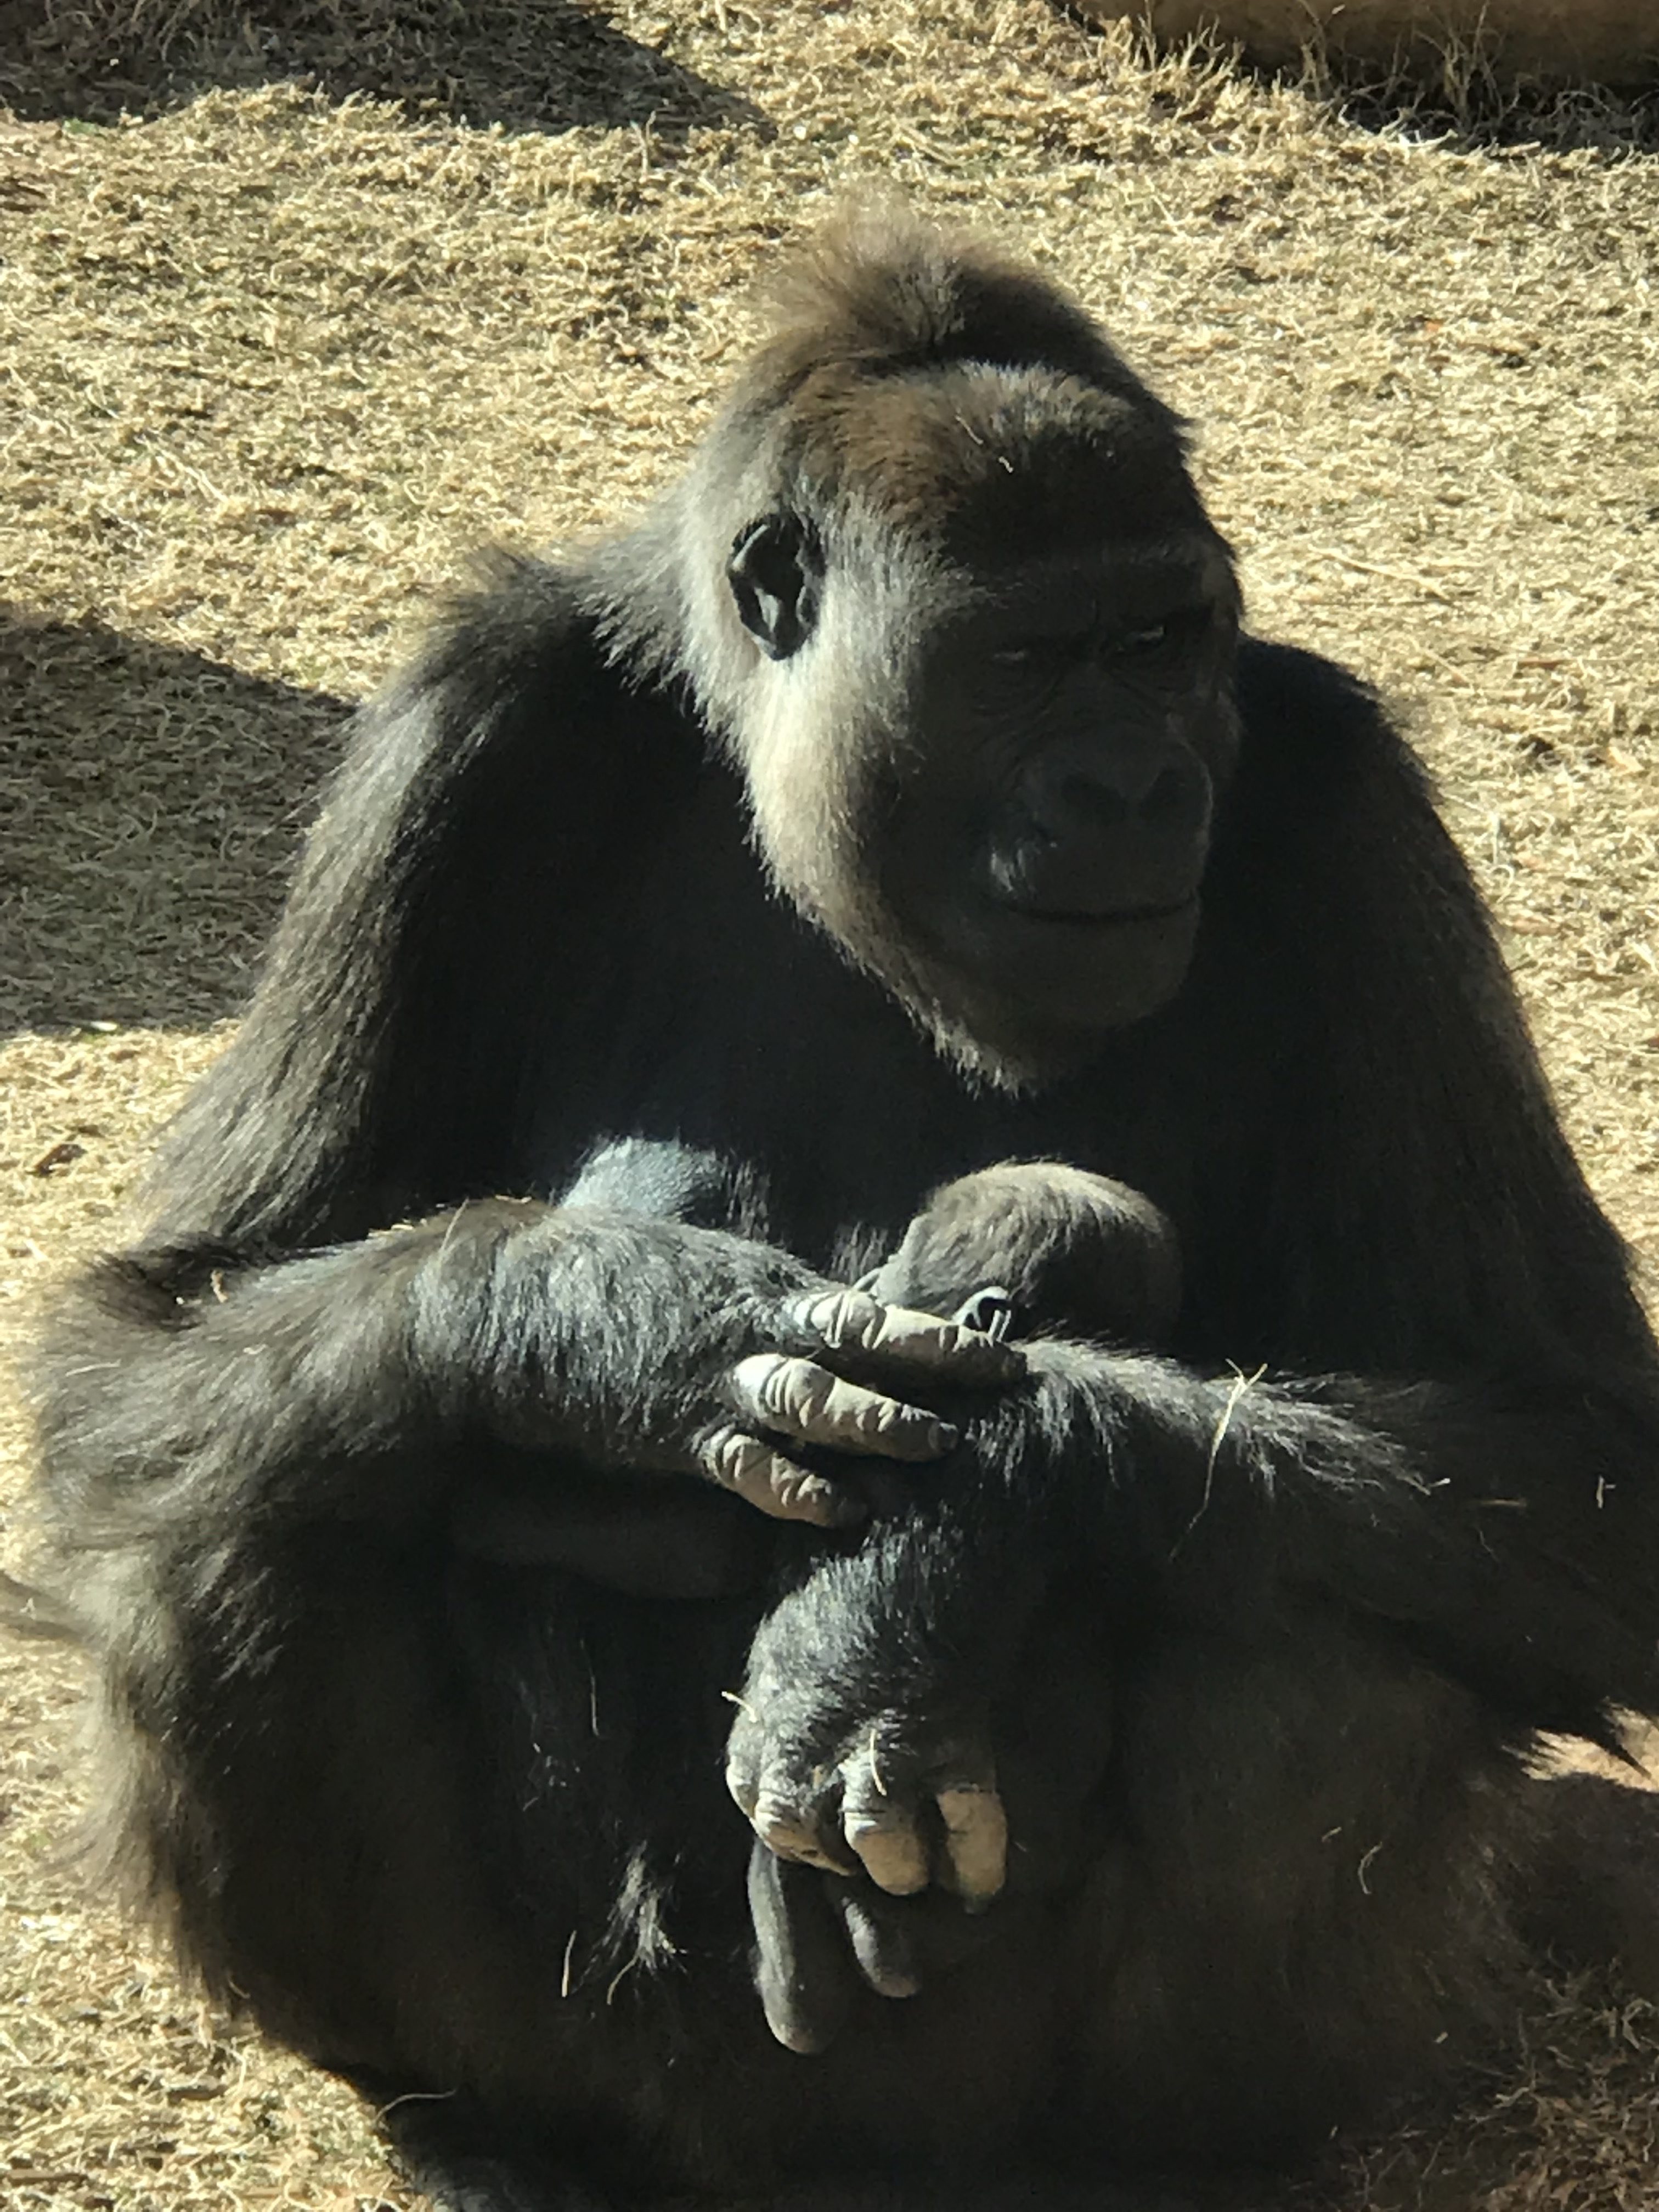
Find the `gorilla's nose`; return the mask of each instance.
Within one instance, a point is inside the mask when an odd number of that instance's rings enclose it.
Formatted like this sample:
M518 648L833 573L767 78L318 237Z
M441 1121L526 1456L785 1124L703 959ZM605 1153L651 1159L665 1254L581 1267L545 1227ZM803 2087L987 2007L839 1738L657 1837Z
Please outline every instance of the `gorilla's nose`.
M1210 781L1195 755L1169 739L1148 736L1103 743L1068 739L1049 745L1026 764L1017 788L1017 830L1000 853L993 871L999 895L1029 910L1057 915L1099 915L1179 904L1192 895L1202 868L1211 811Z
M1146 738L1101 745L1067 743L1048 749L1027 768L1020 793L1036 826L1059 842L1080 832L1139 830L1171 842L1194 839L1208 826L1209 783L1201 766L1190 752L1164 738Z

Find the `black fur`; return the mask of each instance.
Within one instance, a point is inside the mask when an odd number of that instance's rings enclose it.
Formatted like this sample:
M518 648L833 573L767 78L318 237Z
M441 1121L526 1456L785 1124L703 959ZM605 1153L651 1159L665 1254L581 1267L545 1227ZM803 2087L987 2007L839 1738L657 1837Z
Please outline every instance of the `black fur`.
M1462 2053L1502 2017L1540 1868L1560 1864L1556 1802L1516 1757L1543 1727L1612 1741L1614 1709L1659 1699L1659 1368L1620 1249L1565 1147L1480 904L1409 752L1360 684L1308 654L1233 636L1231 574L1183 472L1177 428L1073 307L1034 275L900 225L825 245L686 481L625 534L556 561L504 562L362 725L315 832L247 1020L172 1136L146 1246L89 1274L59 1313L42 1370L40 1429L59 1583L103 1666L106 1793L99 1832L216 1989L378 2096L444 2099L419 2157L466 2204L575 2201L537 2166L622 2195L1005 2163L1018 2172L1279 2154ZM1205 580L1187 736L1215 810L1180 831L1204 881L1190 963L1160 920L1150 1012L1079 1037L1061 986L1045 1025L903 922L913 877L878 865L903 827L908 756L882 754L877 689L956 616L945 579L1164 533ZM1156 1202L1179 1239L1183 1286L1152 1353L1091 1344L1121 1322L1081 1309L1003 1392L945 1394L964 1442L861 1535L776 1525L695 1480L687 1443L746 1353L807 1350L793 1301L882 1261L936 1185L998 1161L1037 1158L1113 1176ZM778 2047L750 1981L749 1832L720 1775L739 1689L735 1755L809 1777L878 1724L905 1757L962 1726L993 1744L1017 1850L1007 1896L970 1924L948 1899L873 1899L922 1984L902 2002L847 1983L818 2057ZM733 544L772 514L799 516L814 550L811 618L757 645L722 595ZM1166 649L1142 612L1107 636L1103 665L1130 703L1165 679L1118 661ZM943 820L955 787L926 683L911 726ZM1068 822L1079 881L1120 831ZM1049 861L1028 837L1009 864L1021 896Z

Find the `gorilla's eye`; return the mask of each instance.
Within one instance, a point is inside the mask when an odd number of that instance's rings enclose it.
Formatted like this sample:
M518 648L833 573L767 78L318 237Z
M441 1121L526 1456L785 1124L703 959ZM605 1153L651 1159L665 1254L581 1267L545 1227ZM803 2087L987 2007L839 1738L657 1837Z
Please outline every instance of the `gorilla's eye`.
M1209 609L1200 606L1176 610L1165 617L1118 634L1109 641L1106 651L1109 659L1126 661L1153 661L1175 659L1200 642L1210 620Z
M1092 647L1087 634L1075 635L1048 635L1018 639L992 649L989 658L994 666L1016 672L1059 670L1069 663L1086 658Z

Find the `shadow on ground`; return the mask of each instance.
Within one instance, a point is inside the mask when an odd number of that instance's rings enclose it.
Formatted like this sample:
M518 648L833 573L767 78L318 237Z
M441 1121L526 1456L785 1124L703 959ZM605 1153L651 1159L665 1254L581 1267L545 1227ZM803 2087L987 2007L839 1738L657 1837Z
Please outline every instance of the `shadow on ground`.
M258 955L279 910L294 852L338 747L348 708L341 700L254 678L200 656L133 640L101 628L42 622L0 605L0 690L7 737L0 757L0 1032L97 1022L196 1028L235 1011L247 994Z
M344 9L329 0L269 0L246 9L212 0L0 0L0 98L21 120L67 119L112 124L123 113L152 116L211 86L240 89L274 81L301 78L336 100L365 93L474 125L553 133L580 126L649 128L655 152L671 154L698 126L757 125L764 119L751 102L695 74L612 28L601 10L558 0L365 0Z

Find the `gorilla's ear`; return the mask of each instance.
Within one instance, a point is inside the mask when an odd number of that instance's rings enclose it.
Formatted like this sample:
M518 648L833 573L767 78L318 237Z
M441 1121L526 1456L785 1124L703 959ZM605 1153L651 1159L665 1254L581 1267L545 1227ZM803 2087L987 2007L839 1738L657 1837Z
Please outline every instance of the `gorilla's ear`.
M781 660L791 657L811 635L817 616L823 565L821 544L811 526L792 512L779 512L750 525L738 537L727 565L727 578L743 625L769 659Z

